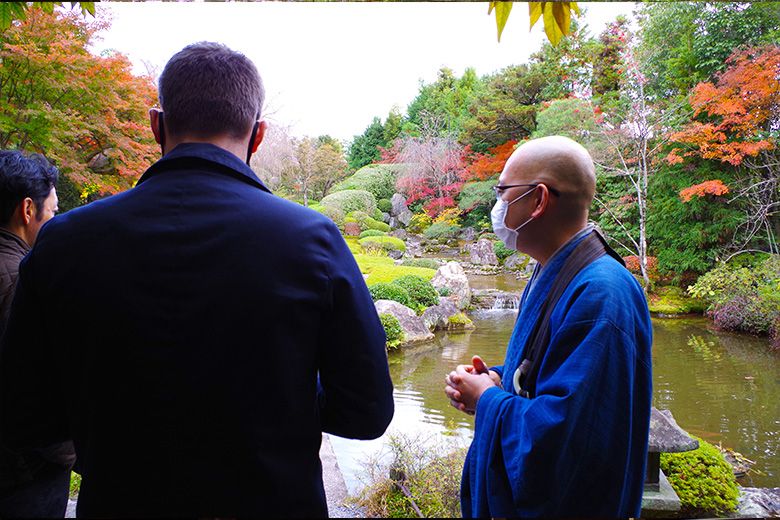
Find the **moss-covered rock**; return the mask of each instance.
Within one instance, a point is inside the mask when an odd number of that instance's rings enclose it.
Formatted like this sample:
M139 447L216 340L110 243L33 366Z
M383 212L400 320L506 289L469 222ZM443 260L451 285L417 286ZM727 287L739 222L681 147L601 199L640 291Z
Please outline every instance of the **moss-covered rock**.
M703 313L706 308L706 303L700 299L689 296L683 289L673 286L657 287L648 297L648 306L651 313L669 315L695 313Z

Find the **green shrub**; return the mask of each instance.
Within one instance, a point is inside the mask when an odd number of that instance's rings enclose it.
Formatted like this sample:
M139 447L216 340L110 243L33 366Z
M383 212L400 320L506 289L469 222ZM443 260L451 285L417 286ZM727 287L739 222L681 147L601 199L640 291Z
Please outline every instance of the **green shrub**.
M391 200L386 198L382 198L382 199L377 200L377 207L381 212L386 213L390 213L392 209L392 205Z
M422 267L430 269L438 270L441 264L437 260L429 258L415 258L413 259L404 259L401 265L405 266L418 267Z
M493 250L497 258L503 263L504 260L516 252L511 249L507 248L503 242L503 241L493 241Z
M415 213L411 218L409 223L406 228L408 232L417 234L422 233L432 225L433 221L431 217L425 213Z
M439 304L439 296L435 288L427 281L421 277L413 275L405 275L393 281L392 284L403 287L408 293L412 303L408 306L420 314L425 308Z
M374 219L380 222L384 222L383 221L384 216L381 210L377 207L377 208L372 215Z
M703 299L709 304L708 313L718 327L728 330L742 331L754 334L775 334L775 324L780 316L780 255L768 255L755 259L747 265L741 265L743 261L720 265L700 277L695 284L689 287L688 291L692 296Z
M407 290L401 286L390 283L378 283L369 287L369 291L372 297L373 301L384 300L391 300L400 303L410 308L411 303L411 299Z
M396 348L404 341L404 332L397 318L391 314L385 313L380 313L379 317L386 334L386 346L388 350Z
M343 211L338 208L333 206L329 207L320 205L315 206L311 206L311 208L326 216L332 220L339 228L343 228L345 215Z
M390 251L394 250L404 252L406 248L405 244L402 239L390 236L371 236L359 240L360 245L365 249L381 249L386 251Z
M373 236L386 236L385 232L373 229L368 229L366 230L361 232L359 236L361 239L366 237Z
M656 287L648 296L648 306L651 313L657 313L670 315L674 314L701 313L705 311L706 304L700 299L689 296L683 289L675 286L665 286L663 287Z
M444 241L445 240L456 238L461 228L457 225L452 225L445 222L433 224L424 231L423 234L427 239L432 240Z
M390 199L394 193L398 169L398 166L385 164L375 164L361 168L351 176L336 184L331 190L332 193L350 190L361 190L370 192L376 200L383 199Z
M325 207L334 207L341 210L345 215L357 211L362 211L369 215L374 213L376 209L376 201L374 197L370 192L362 190L351 190L332 193L321 200L320 204Z
M450 296L452 291L449 287L443 286L438 289L439 296L445 297Z
M368 229L372 229L385 232L389 232L391 228L390 228L389 224L380 221L369 217L365 220L365 224Z
M696 437L701 447L692 451L680 453L661 453L661 467L681 501L683 513L687 515L717 515L735 511L738 503L738 490L732 468L717 448L703 440Z
M358 503L365 508L368 517L403 518L416 518L420 516L414 506L418 508L424 518L451 518L460 517L460 484L462 468L466 453L465 448L455 448L439 439L412 438L399 434L391 434L388 441L391 454L389 464L377 461L369 464L367 469L371 483L362 493ZM406 495L395 481L389 479L388 475L403 476L402 483L411 496Z

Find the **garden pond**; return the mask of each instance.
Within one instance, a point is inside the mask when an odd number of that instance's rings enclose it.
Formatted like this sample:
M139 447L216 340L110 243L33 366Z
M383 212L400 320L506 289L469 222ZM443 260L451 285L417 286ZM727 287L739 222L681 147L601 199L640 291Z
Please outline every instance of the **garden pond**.
M754 471L739 480L741 485L755 487L780 487L780 354L769 350L769 340L741 334L719 332L712 329L710 321L703 317L653 318L653 355L654 407L671 410L679 425L687 431L717 445L730 448L755 462ZM471 315L477 330L456 334L438 332L433 343L392 352L389 357L391 377L394 383L395 416L384 437L371 441L354 441L331 436L331 441L350 493L357 493L364 484L361 479L366 461L382 451L388 436L394 432L420 437L421 442L450 442L457 446L467 446L473 431L473 419L452 408L443 392L445 375L457 365L469 363L472 354L480 354L488 364L501 364L517 312L511 311L477 311ZM502 290L519 290L518 286L511 289L512 281L501 279Z

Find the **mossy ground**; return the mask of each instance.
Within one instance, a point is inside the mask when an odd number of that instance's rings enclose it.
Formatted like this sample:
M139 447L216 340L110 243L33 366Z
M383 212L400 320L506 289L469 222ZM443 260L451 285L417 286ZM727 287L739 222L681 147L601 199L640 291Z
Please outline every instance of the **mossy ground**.
M651 292L648 296L648 306L651 313L670 315L678 314L703 313L706 308L706 303L699 299L691 297L681 288L674 286L667 286L665 287L658 287Z
M368 275L366 282L369 286L378 283L389 283L405 275L418 275L428 282L432 279L436 272L435 270L421 267L413 267L396 265L392 259L386 256L380 256L360 254L354 254L355 258L362 273Z

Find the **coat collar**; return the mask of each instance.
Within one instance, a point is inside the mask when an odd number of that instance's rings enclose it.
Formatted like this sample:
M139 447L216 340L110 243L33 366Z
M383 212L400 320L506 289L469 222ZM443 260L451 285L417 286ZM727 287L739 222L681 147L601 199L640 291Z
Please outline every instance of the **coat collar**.
M3 228L0 228L0 243L6 244L23 256L29 252L31 248L22 238L11 232Z
M139 184L158 174L171 169L196 166L197 163L205 161L217 166L216 170L238 178L267 192L272 193L259 179L250 167L233 154L215 145L207 143L183 143L178 145L150 167L142 176L136 184Z

